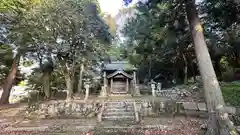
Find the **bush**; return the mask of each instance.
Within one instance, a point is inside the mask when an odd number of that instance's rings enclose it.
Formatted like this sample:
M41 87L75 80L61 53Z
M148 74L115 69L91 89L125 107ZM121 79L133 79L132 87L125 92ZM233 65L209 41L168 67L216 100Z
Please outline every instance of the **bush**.
M222 89L223 96L226 103L230 104L232 106L240 106L240 81L236 81L236 82L227 83L223 85L222 85L221 89Z
M223 72L222 75L222 80L226 82L230 82L234 80L234 72L232 71L226 71L228 72Z

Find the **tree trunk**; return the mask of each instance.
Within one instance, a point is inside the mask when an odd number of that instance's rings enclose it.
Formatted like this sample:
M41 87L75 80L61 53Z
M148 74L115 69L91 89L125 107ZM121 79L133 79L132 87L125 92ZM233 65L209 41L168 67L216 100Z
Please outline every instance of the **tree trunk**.
M149 80L151 80L151 75L152 63L152 59L150 55L149 57L149 61L148 74Z
M196 75L197 75L194 68L194 63L192 61L190 65L191 66L192 74L194 82L196 82Z
M73 87L73 93L77 93L78 91L78 79L77 72L75 72L73 78L74 78Z
M216 73L216 74L219 80L221 81L222 79L221 67L220 62L221 58L222 57L218 56L215 58L215 67L214 65Z
M178 59L176 59L174 69L175 69L174 73L175 83L177 84L181 84L181 80L179 71L178 62L179 64Z
M59 62L61 66L60 66L62 71L63 71L64 76L66 84L67 90L67 95L66 100L70 100L73 99L73 94L74 80L73 82L74 78L75 68L74 69L75 63L74 61L71 69L69 66L69 64L64 61L60 58L59 57Z
M51 95L50 84L50 74L52 73L48 72L44 72L42 77L43 81L42 79L43 83L43 90L45 95L45 99L50 99Z
M80 69L79 77L78 84L78 92L80 96L83 92L82 88L83 80L84 64L85 63L82 63Z
M70 73L66 72L65 74L65 78L67 89L67 95L66 99L69 100L71 100L73 97L73 83Z
M174 66L173 71L174 69L173 74L173 78L175 85L177 83L178 71L177 67L177 63L175 61Z
M21 54L17 53L13 60L12 66L7 78L5 83L3 87L3 92L0 100L0 104L9 104L9 98L11 91L14 80L15 80L18 68L18 66L20 59L20 55Z
M204 37L203 33L203 29L200 23L200 20L198 16L195 4L195 0L185 0L186 10L191 32L194 45L199 66L200 72L203 82L205 97L206 102L208 111L210 115L209 119L208 130L211 135L218 135L219 133L219 129L218 122L217 122L215 113L217 105L221 105L225 106L225 105L218 81L214 70L208 50Z
M185 55L183 54L182 54L184 62L184 84L187 84L188 82L188 62Z

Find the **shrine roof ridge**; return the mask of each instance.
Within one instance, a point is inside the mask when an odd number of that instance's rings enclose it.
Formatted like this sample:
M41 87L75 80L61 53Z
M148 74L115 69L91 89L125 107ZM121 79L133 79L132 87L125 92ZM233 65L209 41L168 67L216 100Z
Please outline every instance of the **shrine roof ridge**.
M111 78L119 74L121 74L126 77L132 79L133 79L133 76L128 74L122 70L118 70L113 73L107 76L107 78Z
M112 62L105 65L103 69L103 71L116 70L130 71L134 71L137 70L134 66L127 61L112 61Z

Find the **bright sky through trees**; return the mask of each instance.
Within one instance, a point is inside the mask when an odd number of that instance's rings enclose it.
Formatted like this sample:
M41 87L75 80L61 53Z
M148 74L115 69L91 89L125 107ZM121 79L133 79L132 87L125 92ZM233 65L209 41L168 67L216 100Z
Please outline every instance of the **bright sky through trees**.
M132 3L130 4L135 3L140 0L99 0L100 6L102 11L105 12L106 12L114 16L118 13L118 10L124 7L124 1L127 1L127 4ZM196 0L196 2L200 2L202 0Z

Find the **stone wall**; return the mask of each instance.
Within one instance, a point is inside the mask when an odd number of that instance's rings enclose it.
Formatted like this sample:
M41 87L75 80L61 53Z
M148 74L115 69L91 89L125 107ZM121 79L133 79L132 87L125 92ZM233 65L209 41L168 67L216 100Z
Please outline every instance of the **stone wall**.
M52 101L48 102L37 104L31 105L29 108L29 112L32 112L38 115L40 117L38 118L56 117L74 117L78 118L89 117L95 117L100 111L100 109L102 105L98 101L94 102L81 102L73 101L69 102L65 101Z
M204 112L206 111L206 107L205 103L184 102L178 104L176 103L178 102L170 100L166 101L162 101L146 100L140 100L138 101L134 101L136 102L136 106L137 110L141 116L145 117L148 116L158 116L164 114L175 114L173 113L185 114L188 112L192 112L196 114L198 112Z
M150 116L154 115L153 106L153 102L152 102L149 100L139 100L134 102L136 102L136 108L140 115L143 116Z
M170 113L174 111L174 107L175 107L173 103L169 104L169 102L158 101L150 100L139 100L141 101L136 101L136 106L137 110L142 117L152 116L156 116L163 113ZM168 112L166 112L166 109L168 109Z
M80 118L85 117L95 117L100 112L102 105L100 101L87 102L73 101L69 102L65 101L61 100L63 101L55 101L45 102L37 104L31 105L28 112L32 112L36 114L41 118L52 117L66 116L67 117L76 117ZM168 101L162 102L164 101L144 100L135 100L136 103L136 108L139 113L141 117L154 116L164 114L169 114L174 113L175 110L176 112L176 102L172 101ZM197 111L206 111L206 106L205 108L204 103L198 103L198 107L196 103L192 102L187 103L187 102L182 104L180 109L186 111L184 110ZM134 101L134 100L131 100L131 102Z

